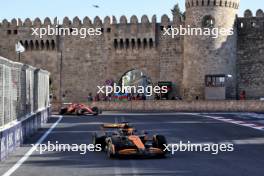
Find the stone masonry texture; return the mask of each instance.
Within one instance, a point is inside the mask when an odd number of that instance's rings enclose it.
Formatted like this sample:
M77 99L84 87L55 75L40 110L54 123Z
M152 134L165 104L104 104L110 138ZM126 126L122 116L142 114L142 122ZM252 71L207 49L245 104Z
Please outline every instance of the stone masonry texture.
M58 19L45 18L43 22L38 18L34 20L28 19L24 21L17 19L9 21L3 20L0 26L0 55L18 62L18 56L14 49L15 44L20 41L26 47L26 51L21 54L21 62L48 70L51 74L52 92L59 101L60 93L60 81L61 83L61 94L65 94L65 101L74 102L85 101L90 91L94 96L97 91L97 86L105 85L106 80L120 81L121 77L130 70L139 69L149 77L154 84L160 81L170 81L175 85L174 96L179 96L191 100L198 96L203 100L205 86L204 82L206 74L230 74L234 77L228 82L227 91L227 98L234 99L245 89L248 99L258 99L264 96L264 16L263 10L258 10L255 16L250 10L245 11L244 17L236 17L239 6L239 0L186 0L186 10L185 14L173 13L173 20L166 15L162 16L159 23L155 15L150 20L145 14L139 19L135 15L128 19L123 15L119 21L114 17L106 17L102 20L98 17L92 20L87 17L81 20L77 16L71 21L67 16L58 27L77 28L101 28L102 35L96 36L88 36L84 40L78 36L50 36L46 35L42 38L32 34L32 28L52 26L56 27ZM190 25L194 27L202 27L204 16L210 16L214 19L215 27L234 28L234 36L221 36L215 39L203 36L178 36L174 38L164 35L164 28Z

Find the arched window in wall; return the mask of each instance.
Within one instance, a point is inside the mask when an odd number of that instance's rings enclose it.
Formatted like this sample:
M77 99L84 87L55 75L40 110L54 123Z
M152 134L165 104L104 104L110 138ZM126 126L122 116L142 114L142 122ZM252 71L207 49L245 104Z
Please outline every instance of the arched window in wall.
M135 39L132 39L131 44L132 49L136 48L135 47Z
M202 6L204 6L204 0L202 0Z
M50 50L50 44L48 40L46 40L46 44L44 45L46 45L46 49L49 50Z
M118 47L118 43L117 39L114 39L114 48L117 49Z
M216 6L216 0L214 0L213 5Z
M24 46L26 51L27 50L29 49L29 45L27 40L26 39Z
M38 50L39 50L39 43L37 39L35 42L35 49Z
M30 40L30 45L29 43L30 47L30 50L34 50L34 44L32 40Z
M151 37L149 40L149 44L150 48L153 48L154 44L153 39Z
M53 39L51 42L51 49L54 50L55 50L56 46L55 45L55 41Z
M130 39L126 39L126 43L125 41L126 44L125 45L127 50L129 47L129 43L130 45L129 40Z
M141 39L137 39L137 45L138 49L141 48Z
M244 28L244 24L245 23L241 22L239 27L242 28Z
M145 37L143 40L143 48L145 49L147 46L147 39Z
M209 28L213 28L215 25L215 20L211 15L207 15L203 17L202 23L202 27Z
M40 49L43 50L45 46L44 42L45 41L41 40L40 45Z
M123 39L120 39L120 49L123 49L124 47L124 43Z

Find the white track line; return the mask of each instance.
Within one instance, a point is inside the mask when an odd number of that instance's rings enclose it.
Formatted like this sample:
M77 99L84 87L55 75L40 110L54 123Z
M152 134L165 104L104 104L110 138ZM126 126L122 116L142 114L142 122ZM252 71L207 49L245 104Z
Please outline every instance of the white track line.
M137 167L136 169L135 161L134 160L130 160L130 162L132 169L132 173L133 175L131 176L139 176L139 173Z
M119 161L118 160L114 160L114 172L115 176L122 176L122 172L120 167L119 166Z
M63 116L58 116L59 118L51 127L48 131L46 131L44 135L40 138L30 150L18 161L17 162L15 165L2 175L3 176L9 176L15 172L24 162L28 159L37 148L47 137L51 132L58 124L58 123L62 120Z
M234 120L222 117L210 116L212 115L208 116L210 115L200 115L202 114L198 115L196 113L196 116L200 116L213 119L221 121L228 123L235 124L240 126L247 127L254 129L263 131L264 129L264 125L260 126L256 125L256 124L244 122L239 120ZM193 115L195 115L194 113Z

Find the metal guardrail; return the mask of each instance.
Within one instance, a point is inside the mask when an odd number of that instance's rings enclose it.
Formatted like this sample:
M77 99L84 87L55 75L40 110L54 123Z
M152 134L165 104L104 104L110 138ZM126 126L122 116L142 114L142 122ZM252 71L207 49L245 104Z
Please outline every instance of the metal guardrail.
M13 62L2 57L0 57L0 129L11 122L23 120L24 117L37 111L48 107L50 102L49 97L49 72L29 66L21 63Z

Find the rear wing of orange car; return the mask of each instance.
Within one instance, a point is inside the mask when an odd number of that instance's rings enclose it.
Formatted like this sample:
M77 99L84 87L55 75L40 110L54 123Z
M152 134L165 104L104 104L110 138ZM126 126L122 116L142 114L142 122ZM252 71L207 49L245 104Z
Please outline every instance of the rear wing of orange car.
M121 129L125 127L127 125L124 123L109 123L107 124L102 124L103 129L104 128L108 128Z

